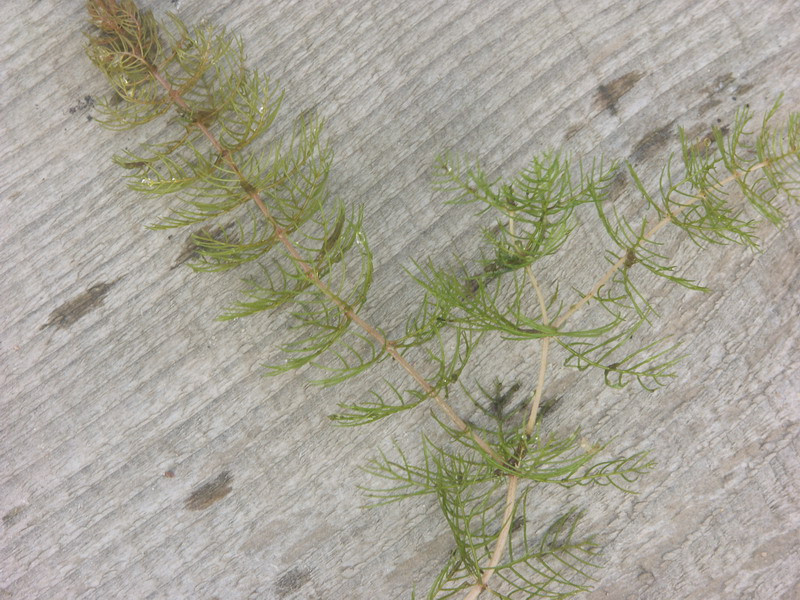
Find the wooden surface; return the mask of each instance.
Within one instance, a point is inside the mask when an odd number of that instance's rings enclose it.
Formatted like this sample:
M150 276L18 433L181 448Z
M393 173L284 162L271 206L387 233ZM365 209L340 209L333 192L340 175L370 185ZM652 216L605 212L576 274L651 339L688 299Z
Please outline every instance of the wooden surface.
M338 402L365 398L370 382L362 379L329 391L309 386L312 370L266 380L259 367L290 334L282 314L226 323L212 320L238 289L237 275L197 275L179 264L187 232L152 232L142 227L165 212L165 204L128 192L109 156L143 140L142 134L106 132L91 121L94 100L109 90L82 54L84 19L82 2L20 1L4 5L0 83L0 231L0 449L0 598L27 599L380 599L409 598L414 584L424 591L452 546L432 499L365 511L356 486L370 482L358 467L395 438L414 455L420 429L431 423L424 409L365 429L337 429L326 418ZM399 324L415 291L402 269L413 259L475 256L480 220L429 191L430 166L438 151L453 149L479 157L499 173L512 173L537 152L550 147L635 160L650 182L676 144L678 124L699 135L729 122L740 104L764 110L783 90L787 109L800 110L800 2L730 0L633 2L564 0L263 2L254 0L153 0L155 13L173 10L191 24L205 18L242 34L251 65L280 80L286 91L285 118L312 107L325 117L337 157L331 184L346 203L365 205L365 225L376 253L376 277L368 317L381 324ZM798 438L800 373L800 211L795 208L784 232L763 228L763 255L733 247L702 252L682 245L679 255L689 274L715 288L710 295L658 288L661 332L675 333L691 353L676 380L657 393L605 390L596 374L584 377L554 366L546 395L561 398L544 425L562 433L580 427L591 440L610 440L620 454L650 448L659 465L631 497L612 490L543 488L537 497L543 526L565 505L587 509L586 530L601 535L605 564L588 599L800 599L800 467ZM486 347L477 360L484 385L496 375L531 392L537 348ZM597 278L603 246L592 222L579 247L542 275L544 282L583 285ZM393 365L385 364L374 375L405 383Z

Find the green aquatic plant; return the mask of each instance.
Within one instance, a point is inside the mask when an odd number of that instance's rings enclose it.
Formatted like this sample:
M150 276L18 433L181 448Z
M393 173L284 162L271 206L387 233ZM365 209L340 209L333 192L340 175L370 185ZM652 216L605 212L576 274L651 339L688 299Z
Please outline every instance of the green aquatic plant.
M172 211L151 226L156 229L192 227L196 271L226 271L250 262L259 265L239 300L219 318L236 319L283 308L294 321L294 338L282 348L284 360L266 367L270 376L311 364L319 370L318 384L330 387L368 371L377 364L391 359L406 376L374 388L369 399L340 405L331 419L339 426L365 425L428 404L441 436L422 436L417 461L398 444L391 453L380 453L364 467L373 482L363 489L372 506L428 495L436 502L453 539L453 550L429 588L426 598L477 598L485 592L499 598L562 598L585 590L599 561L596 539L580 533L580 512L570 508L547 528L539 526L533 500L539 484L613 486L625 491L654 465L645 452L613 458L607 444L591 444L579 431L560 437L541 426L548 369L560 347L563 364L584 371L595 369L606 384L619 389L633 382L652 391L674 376L679 347L669 339L638 340L657 315L643 287L655 277L693 291L707 288L681 275L657 237L663 229L673 229L700 246L735 243L754 249L757 218L781 225L786 201L797 202L800 191L800 116L796 114L774 127L778 104L757 124L750 109L741 109L727 132L717 129L700 144L681 134L681 154L668 160L655 187L648 186L630 164L577 161L565 154L547 153L533 159L523 171L509 178L491 177L483 167L450 154L441 155L435 168L435 184L453 203L472 204L494 219L484 232L485 250L478 262L457 261L448 268L424 261L411 266L409 284L419 286L421 300L396 336L362 317L373 276L372 256L360 209L330 198L328 187L333 155L318 118L304 115L286 129L277 120L282 95L267 78L246 67L242 40L208 24L190 28L173 15L167 27L129 0L89 0L88 56L109 80L114 93L96 104L101 124L112 129L129 129L161 118L165 140L113 158L128 174L130 187L144 194L174 198ZM611 239L607 270L570 302L563 298L564 281L540 282L542 260L560 255L579 227L578 212L595 213ZM477 347L491 336L539 345L532 395L524 403L513 400L520 384L486 391L480 365L470 361ZM610 201L619 177L629 177L643 202L631 210Z

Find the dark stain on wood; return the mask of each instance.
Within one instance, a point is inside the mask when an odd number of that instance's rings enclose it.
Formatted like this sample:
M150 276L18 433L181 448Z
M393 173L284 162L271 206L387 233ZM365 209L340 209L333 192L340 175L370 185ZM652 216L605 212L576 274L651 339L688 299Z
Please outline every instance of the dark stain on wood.
M223 229L219 227L208 228L204 227L199 229L188 236L180 253L169 270L175 269L190 260L198 257L198 246L195 240L195 236L200 235L220 239L223 233Z
M195 489L185 501L185 509L194 511L203 510L208 508L216 502L228 495L232 490L231 483L233 478L229 471L224 471L217 476L217 478Z
M499 381L495 383L495 388L494 393L489 396L491 404L491 409L494 414L501 416L505 414L508 406L516 393L521 389L522 385L519 381L514 382L508 389L504 390L502 385Z
M543 419L552 413L563 397L558 396L543 400L540 406L538 415L538 419Z
M628 182L628 171L620 167L605 189L605 199L612 202L621 196L625 192Z
M584 123L577 123L572 125L566 130L563 139L565 143L569 141L578 134L585 128L586 124Z
M700 90L710 97L715 96L723 92L735 82L735 78L731 72L729 72L718 76L707 86Z
M700 90L707 96L707 100L698 107L698 111L701 115L724 102L720 97L724 94L730 94L730 100L734 102L738 102L738 97L748 92L754 87L753 84L746 83L735 85L736 79L732 73L728 72L715 78L709 85Z
M741 84L733 91L733 95L731 99L734 101L738 101L738 96L743 95L750 91L754 86L754 84Z
M715 80L701 90L707 97L706 101L701 104L698 108L698 112L702 115L723 102L718 96L733 84L735 79L732 73L728 72L715 78Z
M303 586L311 580L311 572L310 570L297 567L293 567L281 575L276 581L274 587L275 592L278 597L282 598L297 591Z
M2 521L5 527L10 527L17 523L25 511L27 507L24 505L18 505L9 510L2 518Z
M520 531L525 523L525 519L522 517L517 517L512 521L511 532L514 533Z
M120 279L114 281L95 284L84 292L55 309L50 315L48 321L39 328L42 329L53 326L60 329L66 328L72 325L95 308L102 305L104 298L109 291Z
M738 101L738 96L748 93L755 85L748 83L744 83L734 86L736 79L730 72L725 75L720 77L715 80L716 87L710 89L706 88L710 95L717 95L726 92L730 92L732 101Z
M633 71L598 86L596 94L596 102L601 110L608 110L615 116L617 112L617 103L622 96L632 89L635 84L645 75L641 72L637 71Z
M68 109L70 114L74 114L80 111L83 111L92 107L95 105L95 99L90 95L86 95L83 99L79 100L76 104Z
M641 138L635 145L631 155L631 162L641 162L646 160L661 151L676 135L674 124L672 122L652 131Z
M709 98L703 103L698 107L698 111L701 115L704 114L713 108L721 104L722 100L715 98Z

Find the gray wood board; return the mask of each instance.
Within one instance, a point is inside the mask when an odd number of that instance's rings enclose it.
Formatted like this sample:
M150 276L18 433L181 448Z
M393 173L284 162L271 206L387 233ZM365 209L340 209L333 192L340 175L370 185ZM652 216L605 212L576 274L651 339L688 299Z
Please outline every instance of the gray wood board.
M179 264L188 233L145 230L168 206L129 191L109 157L159 131L112 133L92 123L93 101L109 91L83 55L83 2L7 2L2 23L0 223L0 368L2 405L0 475L0 598L219 598L409 598L414 584L424 591L452 548L447 529L431 497L366 511L357 485L373 483L359 468L378 450L397 442L418 457L420 431L436 432L425 409L361 429L337 429L325 418L341 402L366 399L371 382L384 377L401 386L409 383L387 362L369 376L330 390L310 386L313 370L264 379L260 367L291 334L285 313L223 323L213 319L241 287L238 274L200 275ZM476 258L482 219L430 190L431 165L437 153L452 149L480 159L495 173L510 174L546 148L565 148L578 157L606 156L634 160L650 184L676 145L679 124L696 136L730 123L737 107L746 103L762 112L784 91L786 109L800 110L800 3L725 1L383 1L261 2L252 0L147 2L159 16L172 9L187 21L221 23L244 38L250 65L279 80L286 90L285 119L311 108L323 115L336 155L332 188L349 205L363 204L366 228L376 255L376 275L367 317L395 332L418 294L403 269L418 259ZM660 316L655 332L676 335L690 353L674 381L656 393L603 388L601 375L566 371L554 357L545 397L560 399L543 424L548 431L566 433L579 427L590 441L610 441L621 455L649 448L658 464L630 496L611 489L537 488L533 528L540 531L566 506L588 511L583 530L600 534L605 564L587 598L770 599L800 597L800 462L798 458L800 215L794 208L783 232L761 227L763 254L732 246L699 251L688 243L677 247L677 261L715 292L701 295L661 286L652 289ZM579 241L539 270L544 285L588 287L604 268L602 231L588 211ZM538 347L489 341L480 351L469 379L490 386L495 376L532 391ZM620 195L637 202L628 184ZM470 404L453 400L468 417Z

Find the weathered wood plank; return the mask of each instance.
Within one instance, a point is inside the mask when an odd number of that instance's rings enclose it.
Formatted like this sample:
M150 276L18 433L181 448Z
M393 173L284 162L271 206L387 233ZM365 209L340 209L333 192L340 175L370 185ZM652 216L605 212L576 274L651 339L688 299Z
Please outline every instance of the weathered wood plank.
M311 371L273 379L260 378L259 367L290 334L282 314L226 324L212 320L238 288L236 275L201 276L179 267L186 235L146 231L142 226L164 213L164 205L127 191L109 155L144 138L105 132L90 121L93 101L107 90L82 54L83 5L43 0L4 7L2 58L0 211L0 359L2 415L0 426L0 598L408 598L414 581L423 590L451 549L446 528L430 500L363 512L355 486L368 480L357 468L395 437L411 449L431 419L422 411L362 430L336 429L325 418L339 401L366 396L368 380L324 391L307 385ZM399 325L414 291L402 269L413 258L475 256L479 220L431 193L427 173L438 151L461 150L507 174L547 147L632 159L651 181L676 142L678 124L697 135L729 122L741 103L763 110L784 90L787 108L800 109L800 3L721 1L620 2L540 1L347 1L262 3L254 0L147 2L159 15L172 8L190 23L206 17L243 35L252 65L280 80L287 90L286 117L313 107L325 117L337 157L332 186L349 203L362 203L378 270L368 316L388 327ZM545 424L560 432L579 426L593 440L616 438L619 451L650 448L659 465L631 498L612 490L543 490L540 497L543 525L565 504L587 508L587 529L602 533L606 563L589 598L770 599L800 597L800 461L797 454L800 388L800 215L781 233L763 229L765 254L749 254L739 248L680 251L687 270L716 290L711 296L658 289L663 331L679 335L692 355L676 381L656 394L602 389L597 379L554 368L547 394L561 397ZM536 352L490 345L479 356L484 385L496 375L531 391ZM575 272L574 284L584 287L596 278L603 255L599 229L589 229L581 241L595 245L547 266L544 281ZM377 373L403 384L389 364Z

